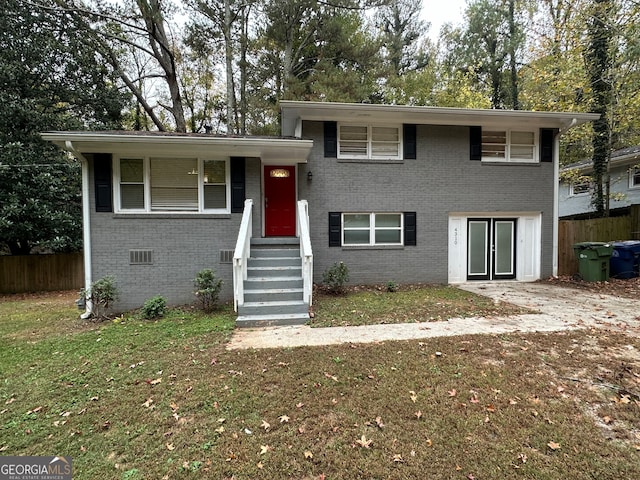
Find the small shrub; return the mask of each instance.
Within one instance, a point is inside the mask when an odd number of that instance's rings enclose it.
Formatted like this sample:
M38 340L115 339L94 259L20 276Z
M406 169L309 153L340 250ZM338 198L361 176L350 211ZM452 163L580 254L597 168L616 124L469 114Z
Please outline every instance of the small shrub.
M155 319L164 316L166 309L166 300L161 295L157 295L147 300L146 300L141 311L146 319Z
M387 292L394 293L392 292L397 292L399 288L399 286L396 282L392 281L388 281L385 286L387 286L386 287Z
M113 276L106 276L92 283L88 289L82 289L80 293L81 297L85 302L89 300L92 304L92 313L94 317L99 319L106 317L106 313L110 307L111 304L117 299L118 295L115 279Z
M323 272L323 283L330 292L336 294L343 293L345 285L349 280L349 274L348 267L342 262L337 262Z
M217 304L219 296L223 283L221 279L216 278L214 270L210 269L204 269L199 272L194 280L194 283L197 289L195 294L200 301L202 310L206 312L210 312L213 311Z

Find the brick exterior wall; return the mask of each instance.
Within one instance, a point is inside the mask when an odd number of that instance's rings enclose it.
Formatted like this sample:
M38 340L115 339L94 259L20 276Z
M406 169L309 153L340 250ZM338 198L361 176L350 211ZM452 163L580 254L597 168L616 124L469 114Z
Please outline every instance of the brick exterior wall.
M120 297L113 310L122 311L141 307L145 300L155 295L163 295L171 306L195 303L193 280L199 270L211 267L224 282L220 300L227 301L233 298L232 264L219 262L219 250L234 250L242 214L238 213L227 215L200 215L160 214L156 215L96 213L93 179L93 163L90 156L90 179L92 275L94 281L108 275L115 276ZM258 234L261 230L261 211L259 203L261 189L260 159L246 159L246 198L254 198L253 228ZM153 265L129 265L129 250L148 249L153 250Z
M552 274L553 182L553 163L491 165L469 160L469 131L468 127L417 125L417 159L394 163L356 163L323 157L323 122L303 122L303 138L315 140L309 163L299 168L299 198L309 200L315 279L320 282L324 270L337 261L343 261L349 266L351 283L416 282L446 283L448 279L448 261L447 254L449 213L454 212L504 212L542 212L542 260L541 273L543 277ZM328 247L328 212L386 212L417 211L417 246L376 248ZM307 181L307 171L313 172L313 180Z
M541 273L544 277L552 274L553 182L553 163L542 163L531 165L491 165L469 160L469 128L454 126L417 126L417 159L391 163L341 161L323 157L323 122L303 122L303 138L314 140L314 145L308 163L298 165L298 199L308 199L316 283L321 281L323 271L337 261L343 261L349 266L351 283L416 282L446 283L448 279L448 220L451 212L485 212L489 217L492 212L542 212L542 242ZM219 263L219 250L234 250L242 214L238 213L227 215L132 215L95 212L92 159L89 154L92 252L92 277L96 280L107 275L115 275L121 296L114 310L126 310L140 307L151 296L162 294L171 305L195 303L193 279L202 268L213 268L225 284L220 299L229 300L233 298L232 265ZM417 212L417 246L395 247L328 247L328 212ZM253 222L254 237L262 234L261 159L246 159L246 198L254 199ZM129 249L153 249L154 265L129 265ZM309 171L314 174L311 182L306 178Z

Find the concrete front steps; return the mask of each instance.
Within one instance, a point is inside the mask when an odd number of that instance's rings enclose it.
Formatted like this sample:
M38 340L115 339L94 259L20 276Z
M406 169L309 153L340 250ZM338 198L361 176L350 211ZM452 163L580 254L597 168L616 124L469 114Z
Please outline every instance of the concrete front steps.
M283 325L298 325L306 323L309 319L309 306L303 300L303 284L299 242L298 238L292 237L272 238L256 238L251 240L251 256L248 261L247 270L247 279L244 283L244 304L238 306L238 316L235 323L239 327L253 327Z

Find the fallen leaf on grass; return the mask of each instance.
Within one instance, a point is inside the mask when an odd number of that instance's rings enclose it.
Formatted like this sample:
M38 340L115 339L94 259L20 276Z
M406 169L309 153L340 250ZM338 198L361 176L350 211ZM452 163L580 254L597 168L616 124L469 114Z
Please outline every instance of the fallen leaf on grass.
M426 441L426 445L429 447L431 447L433 445L433 441L431 439L427 439Z
M175 450L175 447L173 443L167 443L166 446L167 450L171 451Z
M304 455L305 459L311 459L313 458L313 454L312 452L307 450L307 451L304 452Z
M413 403L416 403L417 399L417 396L415 391L409 391L410 395L410 398Z
M269 430L271 426L266 420L262 420L261 427L264 428L265 431L267 431Z
M288 423L290 419L290 417L286 415L283 415L279 417L280 423Z
M263 455L267 453L267 452L271 450L271 447L268 445L261 445L259 455Z
M338 380L337 376L329 374L330 373L325 372L324 374L326 378L329 378L335 381L336 382L338 382Z
M142 405L143 406L149 408L151 407L153 403L153 399L152 398L148 398Z
M404 463L404 460L400 454L394 454L393 457L393 462L398 463Z
M380 416L377 416L375 420L377 426L381 429L385 426Z
M420 419L422 416L423 415L421 411L420 410L414 413L414 415L418 418L416 419Z
M372 439L366 439L365 435L363 434L360 439L356 440L356 443L362 447L368 449L372 443Z
M453 390L448 391L449 396L451 397L455 397L457 394L457 393L456 389L451 389Z
M491 404L487 406L486 409L488 412L493 413L495 412L495 406L492 404Z
M161 377L156 379L152 380L147 380L147 384L148 383L151 385L156 385L161 383L162 381Z
M297 409L298 408L302 408L304 405L304 403L302 402L300 402L296 404Z
M557 450L561 448L561 446L559 443L551 441L551 442L548 443L547 446L548 447L552 450Z

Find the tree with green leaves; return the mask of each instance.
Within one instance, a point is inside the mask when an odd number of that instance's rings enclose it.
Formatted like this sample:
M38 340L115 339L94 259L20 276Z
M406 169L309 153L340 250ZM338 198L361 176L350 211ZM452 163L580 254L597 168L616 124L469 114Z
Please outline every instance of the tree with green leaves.
M610 157L612 137L610 119L613 83L612 78L612 37L611 21L614 4L613 0L593 0L588 27L589 42L585 57L592 93L591 108L594 113L600 114L600 118L593 123L593 172L592 176L594 185L592 200L597 216L608 216L608 199L609 189L608 166Z
M529 13L524 2L513 0L474 0L468 3L466 11L466 23L463 27L448 30L444 38L444 46L448 52L446 63L450 64L449 70L453 75L456 71L463 72L472 79L479 91L484 91L489 96L492 108L504 108L519 109L518 71L523 63L523 54L526 38L525 27Z
M78 250L81 246L80 183L79 165L40 138L39 132L50 130L93 128L109 128L119 124L124 98L115 85L111 73L98 62L94 51L83 46L80 27L68 13L34 7L22 0L5 0L0 18L0 243L13 254L30 254L35 246L60 251Z

